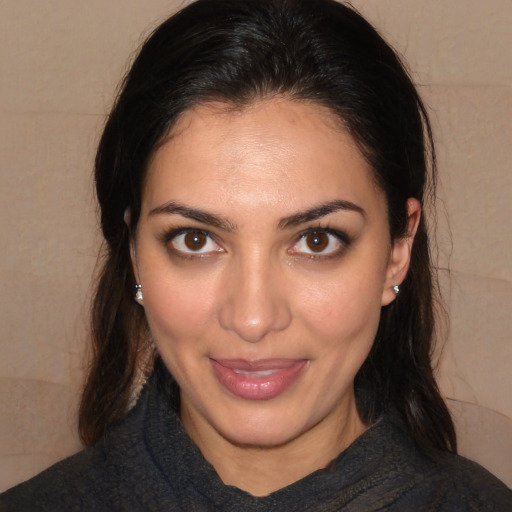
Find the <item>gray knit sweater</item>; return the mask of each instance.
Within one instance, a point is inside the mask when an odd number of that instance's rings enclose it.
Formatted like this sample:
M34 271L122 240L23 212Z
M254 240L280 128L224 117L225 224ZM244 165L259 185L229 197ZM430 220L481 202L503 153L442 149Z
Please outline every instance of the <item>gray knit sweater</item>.
M480 466L461 457L444 452L419 450L404 431L399 420L390 415L384 416L343 452L326 469L317 471L289 486L264 497L255 497L237 488L224 485L211 465L207 463L186 433L176 413L177 397L167 377L153 375L145 387L135 408L97 444L57 464L30 480L0 495L0 511L84 511L88 512L117 511L172 511L195 512L218 511L236 512L373 511L512 511L512 491Z

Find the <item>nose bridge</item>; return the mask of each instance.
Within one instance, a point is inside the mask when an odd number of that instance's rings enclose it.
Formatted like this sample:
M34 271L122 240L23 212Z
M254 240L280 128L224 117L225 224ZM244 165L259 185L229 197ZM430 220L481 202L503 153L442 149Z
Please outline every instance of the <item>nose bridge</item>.
M256 251L248 251L247 253L238 255L230 266L226 280L225 295L221 305L220 316L220 321L223 328L234 332L243 340L249 342L258 342L271 332L285 329L291 321L290 309L285 291L280 282L278 265L272 259L270 255Z

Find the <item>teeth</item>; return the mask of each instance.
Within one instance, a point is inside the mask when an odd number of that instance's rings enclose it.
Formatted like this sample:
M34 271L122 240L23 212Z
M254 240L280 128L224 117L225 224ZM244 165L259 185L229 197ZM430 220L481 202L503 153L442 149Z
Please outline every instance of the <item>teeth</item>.
M256 371L246 371L235 369L233 371L238 374L242 375L247 378L259 378L269 376L279 372L281 370L275 369L264 370Z

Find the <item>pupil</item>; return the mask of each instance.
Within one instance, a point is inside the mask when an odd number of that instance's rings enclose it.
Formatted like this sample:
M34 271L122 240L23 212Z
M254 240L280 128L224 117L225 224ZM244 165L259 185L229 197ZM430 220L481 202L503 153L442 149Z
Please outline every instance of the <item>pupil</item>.
M329 242L328 236L323 233L315 233L308 235L306 241L308 246L312 251L319 252L324 250L327 246Z
M186 233L184 241L188 249L195 250L199 250L205 245L206 241L206 237L203 233L197 232Z

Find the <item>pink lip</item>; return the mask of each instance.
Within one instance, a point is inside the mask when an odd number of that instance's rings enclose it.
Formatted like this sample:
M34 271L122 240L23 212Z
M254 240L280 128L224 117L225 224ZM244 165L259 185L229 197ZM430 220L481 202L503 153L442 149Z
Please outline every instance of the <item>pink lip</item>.
M294 383L298 378L307 361L303 359L268 359L248 362L242 359L210 359L214 371L220 383L234 395L247 400L266 400L278 396Z

